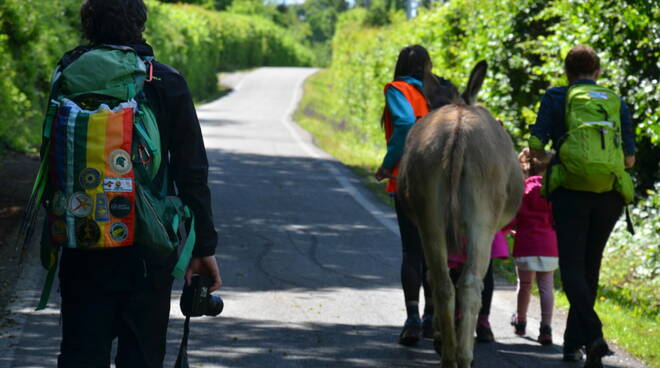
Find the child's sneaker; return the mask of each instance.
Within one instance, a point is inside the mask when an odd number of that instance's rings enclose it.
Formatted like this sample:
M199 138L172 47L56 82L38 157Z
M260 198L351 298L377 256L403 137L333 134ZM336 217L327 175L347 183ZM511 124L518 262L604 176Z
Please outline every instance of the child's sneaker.
M517 315L513 313L511 320L511 325L514 326L515 332L516 335L520 336L524 336L526 333L526 321L518 321Z
M484 316L479 316L479 318L476 329L476 341L483 343L489 343L494 342L494 336L490 325L487 319L486 320L487 316L483 317Z
M551 345L553 344L552 337L552 330L550 326L548 325L541 325L540 330L540 332L537 341L542 345Z

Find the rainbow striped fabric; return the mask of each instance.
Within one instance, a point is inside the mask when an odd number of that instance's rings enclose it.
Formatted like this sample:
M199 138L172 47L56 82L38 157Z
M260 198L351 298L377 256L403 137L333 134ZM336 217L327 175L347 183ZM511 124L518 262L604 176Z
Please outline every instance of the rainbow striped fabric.
M52 244L73 248L103 248L133 245L135 230L135 181L131 158L134 115L138 105L134 100L120 104L112 109L104 104L94 111L84 110L71 100L61 98L52 126L51 139L49 183L51 190L51 199L48 214L48 223Z

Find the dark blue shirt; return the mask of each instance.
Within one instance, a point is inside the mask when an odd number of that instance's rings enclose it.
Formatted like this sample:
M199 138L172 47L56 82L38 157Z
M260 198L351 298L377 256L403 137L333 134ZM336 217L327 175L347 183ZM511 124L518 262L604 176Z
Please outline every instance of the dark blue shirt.
M565 113L566 95L569 88L565 86L553 88L547 91L542 98L537 117L536 123L530 127L530 131L531 135L529 145L532 149L541 149L550 140L552 141L553 149L558 152L557 145L566 133ZM635 154L635 148L634 135L632 125L632 121L627 104L621 98L621 125L624 155L629 156ZM597 84L594 80L577 80L572 84Z

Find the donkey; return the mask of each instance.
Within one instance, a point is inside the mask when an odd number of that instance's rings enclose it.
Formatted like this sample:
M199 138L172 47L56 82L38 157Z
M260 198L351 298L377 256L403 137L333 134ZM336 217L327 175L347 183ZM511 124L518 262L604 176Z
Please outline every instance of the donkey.
M468 368L473 360L474 333L481 302L482 279L487 271L491 253L491 246L495 233L510 222L519 208L523 191L523 179L511 138L483 106L473 106L486 74L488 64L481 60L472 71L465 92L460 96L456 89L440 85L434 76L425 77L425 92L432 108L445 97L438 94L450 90L449 104L431 112L412 127L408 135L398 177L398 195L404 207L418 228L422 240L436 312L434 318L434 345L441 356L443 368ZM448 267L448 253L466 252L467 260L456 288L461 319L455 329L455 294Z

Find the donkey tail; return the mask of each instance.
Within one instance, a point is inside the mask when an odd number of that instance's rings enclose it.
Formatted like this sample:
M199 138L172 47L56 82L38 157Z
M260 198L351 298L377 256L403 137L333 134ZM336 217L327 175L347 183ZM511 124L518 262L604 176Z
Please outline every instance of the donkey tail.
M463 112L463 108L459 107L458 109L456 122L452 130L445 143L444 152L443 156L445 157L443 171L447 174L448 192L447 202L445 208L445 221L448 225L447 230L447 239L448 243L447 248L449 253L458 254L462 252L461 225L462 214L459 196L460 194L466 144L466 138L465 133L462 128Z

